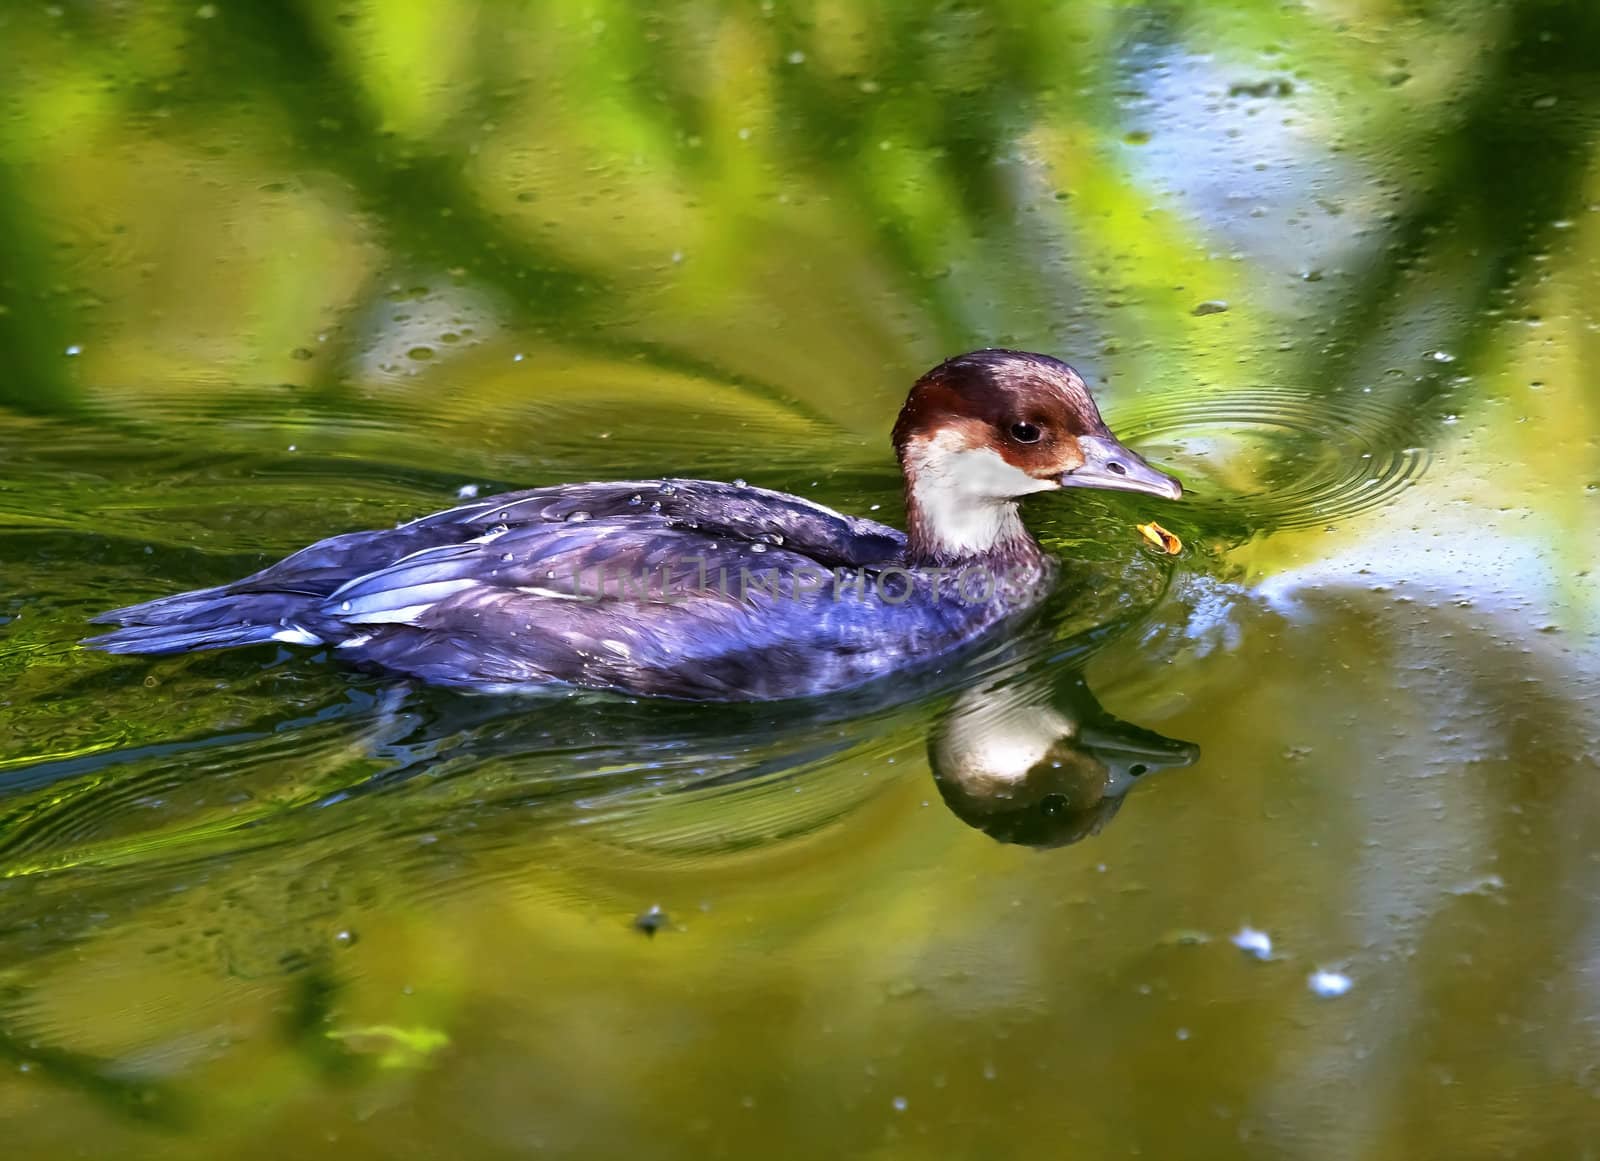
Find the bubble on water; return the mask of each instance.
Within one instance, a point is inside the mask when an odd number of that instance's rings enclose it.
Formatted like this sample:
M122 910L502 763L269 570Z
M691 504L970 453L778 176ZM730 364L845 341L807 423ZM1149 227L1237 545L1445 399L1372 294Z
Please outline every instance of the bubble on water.
M340 607L342 612L350 612L352 608L352 604L349 600L341 601L341 605Z
M480 490L480 485L473 483L469 483L463 485L458 488L456 494L458 498L469 499L477 497Z
M806 59L805 52L796 50L789 53L786 59L790 64L797 65L804 63Z
M512 359L513 362L523 362L526 356L521 352L513 354Z
M743 478L736 477L732 482L733 486L741 488L748 486L747 481Z
M767 551L767 545L757 541L750 546L752 552L759 553L763 553Z
M431 359L435 353L431 347L425 346L416 346L407 351L407 357L413 360L420 361L426 361Z
M665 496L671 496L675 494L677 490L676 485L669 482L663 482L658 489L660 495Z
M566 517L567 522L579 523L588 521L592 519L592 514L585 510L576 510Z
M903 1112L908 1108L908 1100L903 1096L897 1096L892 1099L892 1106L896 1111Z
M1435 362L1446 364L1451 363L1455 361L1455 355L1449 352L1442 350L1434 350L1429 352L1426 357Z
M1308 978L1308 986L1313 993L1322 998L1335 998L1346 994L1353 985L1352 979L1343 973L1326 969L1317 969Z
M1498 874L1490 873L1467 881L1450 888L1450 893L1459 896L1479 895L1486 896L1496 895L1504 890L1505 883ZM1546 624L1539 627L1540 632L1558 632L1558 625Z
M66 347L64 352L66 356L71 357L79 356L82 352L82 347L77 344L73 344Z
M1207 300L1199 303L1191 310L1191 314L1197 317L1223 313L1229 310L1229 304L1222 300Z
M1268 959L1272 952L1272 941L1269 934L1246 925L1230 938L1233 945L1260 960Z
M635 493L629 498L628 503L631 506L637 506L643 503L643 499L641 494Z
M1272 98L1285 98L1293 94L1294 86L1291 81L1283 78L1268 78L1260 81L1241 81L1231 84L1228 91L1229 97Z

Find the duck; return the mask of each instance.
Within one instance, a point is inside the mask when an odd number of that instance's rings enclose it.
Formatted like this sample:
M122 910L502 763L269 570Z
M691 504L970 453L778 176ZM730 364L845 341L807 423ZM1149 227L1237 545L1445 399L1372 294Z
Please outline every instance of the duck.
M746 484L673 478L551 485L476 500L387 529L348 532L323 539L241 580L116 609L92 620L120 627L83 641L90 648L117 654L169 654L271 643L321 649L358 667L482 693L567 687L702 701L770 701L824 695L937 661L1026 614L1050 592L1054 563L1022 523L1018 501L1030 495L1083 487L1178 499L1183 486L1119 442L1102 419L1082 376L1067 363L1045 355L994 347L948 358L915 381L892 428L892 444L903 475L906 529L839 512L798 496Z

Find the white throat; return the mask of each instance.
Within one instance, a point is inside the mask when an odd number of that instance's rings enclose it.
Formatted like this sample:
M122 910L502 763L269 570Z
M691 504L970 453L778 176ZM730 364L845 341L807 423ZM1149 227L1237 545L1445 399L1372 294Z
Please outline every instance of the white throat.
M1011 542L1028 540L1028 535L1019 517L1015 498L1028 493L1051 490L1057 486L1053 481L1034 478L1008 462L993 449L961 446L947 433L931 440L920 441L907 448L905 463L912 520L919 526L925 548L953 557L981 555Z

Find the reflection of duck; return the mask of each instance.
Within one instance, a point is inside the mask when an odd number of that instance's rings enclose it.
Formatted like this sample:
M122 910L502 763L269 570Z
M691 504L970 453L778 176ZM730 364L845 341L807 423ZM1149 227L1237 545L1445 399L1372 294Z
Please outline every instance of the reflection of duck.
M351 827L466 836L525 845L539 834L583 833L617 848L691 859L791 842L829 829L897 786L926 800L919 752L927 754L947 804L965 822L1010 841L1059 841L1093 832L1139 771L1187 762L1194 750L1118 722L1101 711L1079 676L1085 657L1144 622L1166 589L1153 569L1065 564L1063 582L1029 631L984 642L948 662L825 699L711 706L684 701L624 699L578 691L509 698L470 697L448 690L362 682L327 687L333 700L311 702L299 720L272 719L266 730L230 728L175 744L103 755L87 778L79 762L46 763L9 779L0 874L17 875L88 862L192 855L195 843L220 843L233 850ZM1045 754L1059 740L1056 798L1027 756ZM132 827L118 804L137 798L163 803ZM171 796L174 753L182 755L194 793ZM370 794L382 799L352 818L344 804ZM1028 820L1030 806L1049 821Z
M585 714L530 712L531 705L434 696L424 700L444 711L398 747L423 757L419 765L399 767L381 782L433 770L437 755L446 752L457 776L479 763L493 774L489 796L477 781L460 788L478 827L487 804L503 794L509 804L571 802L577 809L557 825L581 818L592 836L605 835L629 848L698 857L793 839L830 826L879 794L891 781L863 774L900 769L893 760L911 738L922 735L932 774L946 805L963 822L1001 841L1046 847L1064 845L1098 832L1118 809L1125 794L1149 772L1193 764L1199 748L1132 725L1106 713L1084 681L1080 661L1046 663L1040 642L1014 641L943 675L825 700L779 707L734 706L708 716L705 706L594 699Z
M1191 765L1199 756L1198 746L1163 736L1113 717L1102 708L1078 671L1048 681L990 682L964 693L929 734L929 760L944 801L960 819L1001 841L1043 847L1066 845L1098 832L1119 809L1125 795L1143 775L1158 769Z
M906 486L908 534L795 497L746 485L684 480L560 485L475 502L392 529L332 536L242 581L118 610L99 619L123 625L89 643L112 652L170 653L273 641L332 646L343 659L444 684L482 689L560 682L636 693L725 700L790 698L846 688L952 650L1037 603L1050 576L1050 562L1017 517L1018 497L1070 486L1135 491L1176 499L1182 489L1114 440L1075 370L1049 357L995 349L957 357L933 369L913 387L893 431Z

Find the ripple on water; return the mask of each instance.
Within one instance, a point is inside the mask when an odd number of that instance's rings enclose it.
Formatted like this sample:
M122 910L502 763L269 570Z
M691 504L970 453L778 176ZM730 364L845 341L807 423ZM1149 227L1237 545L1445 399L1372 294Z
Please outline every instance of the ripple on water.
M1255 531L1309 526L1339 520L1384 505L1425 471L1431 459L1429 449L1416 445L1419 424L1409 408L1371 395L1348 396L1277 387L1257 387L1215 395L1168 396L1118 424L1119 433L1155 462L1178 473L1198 509Z

